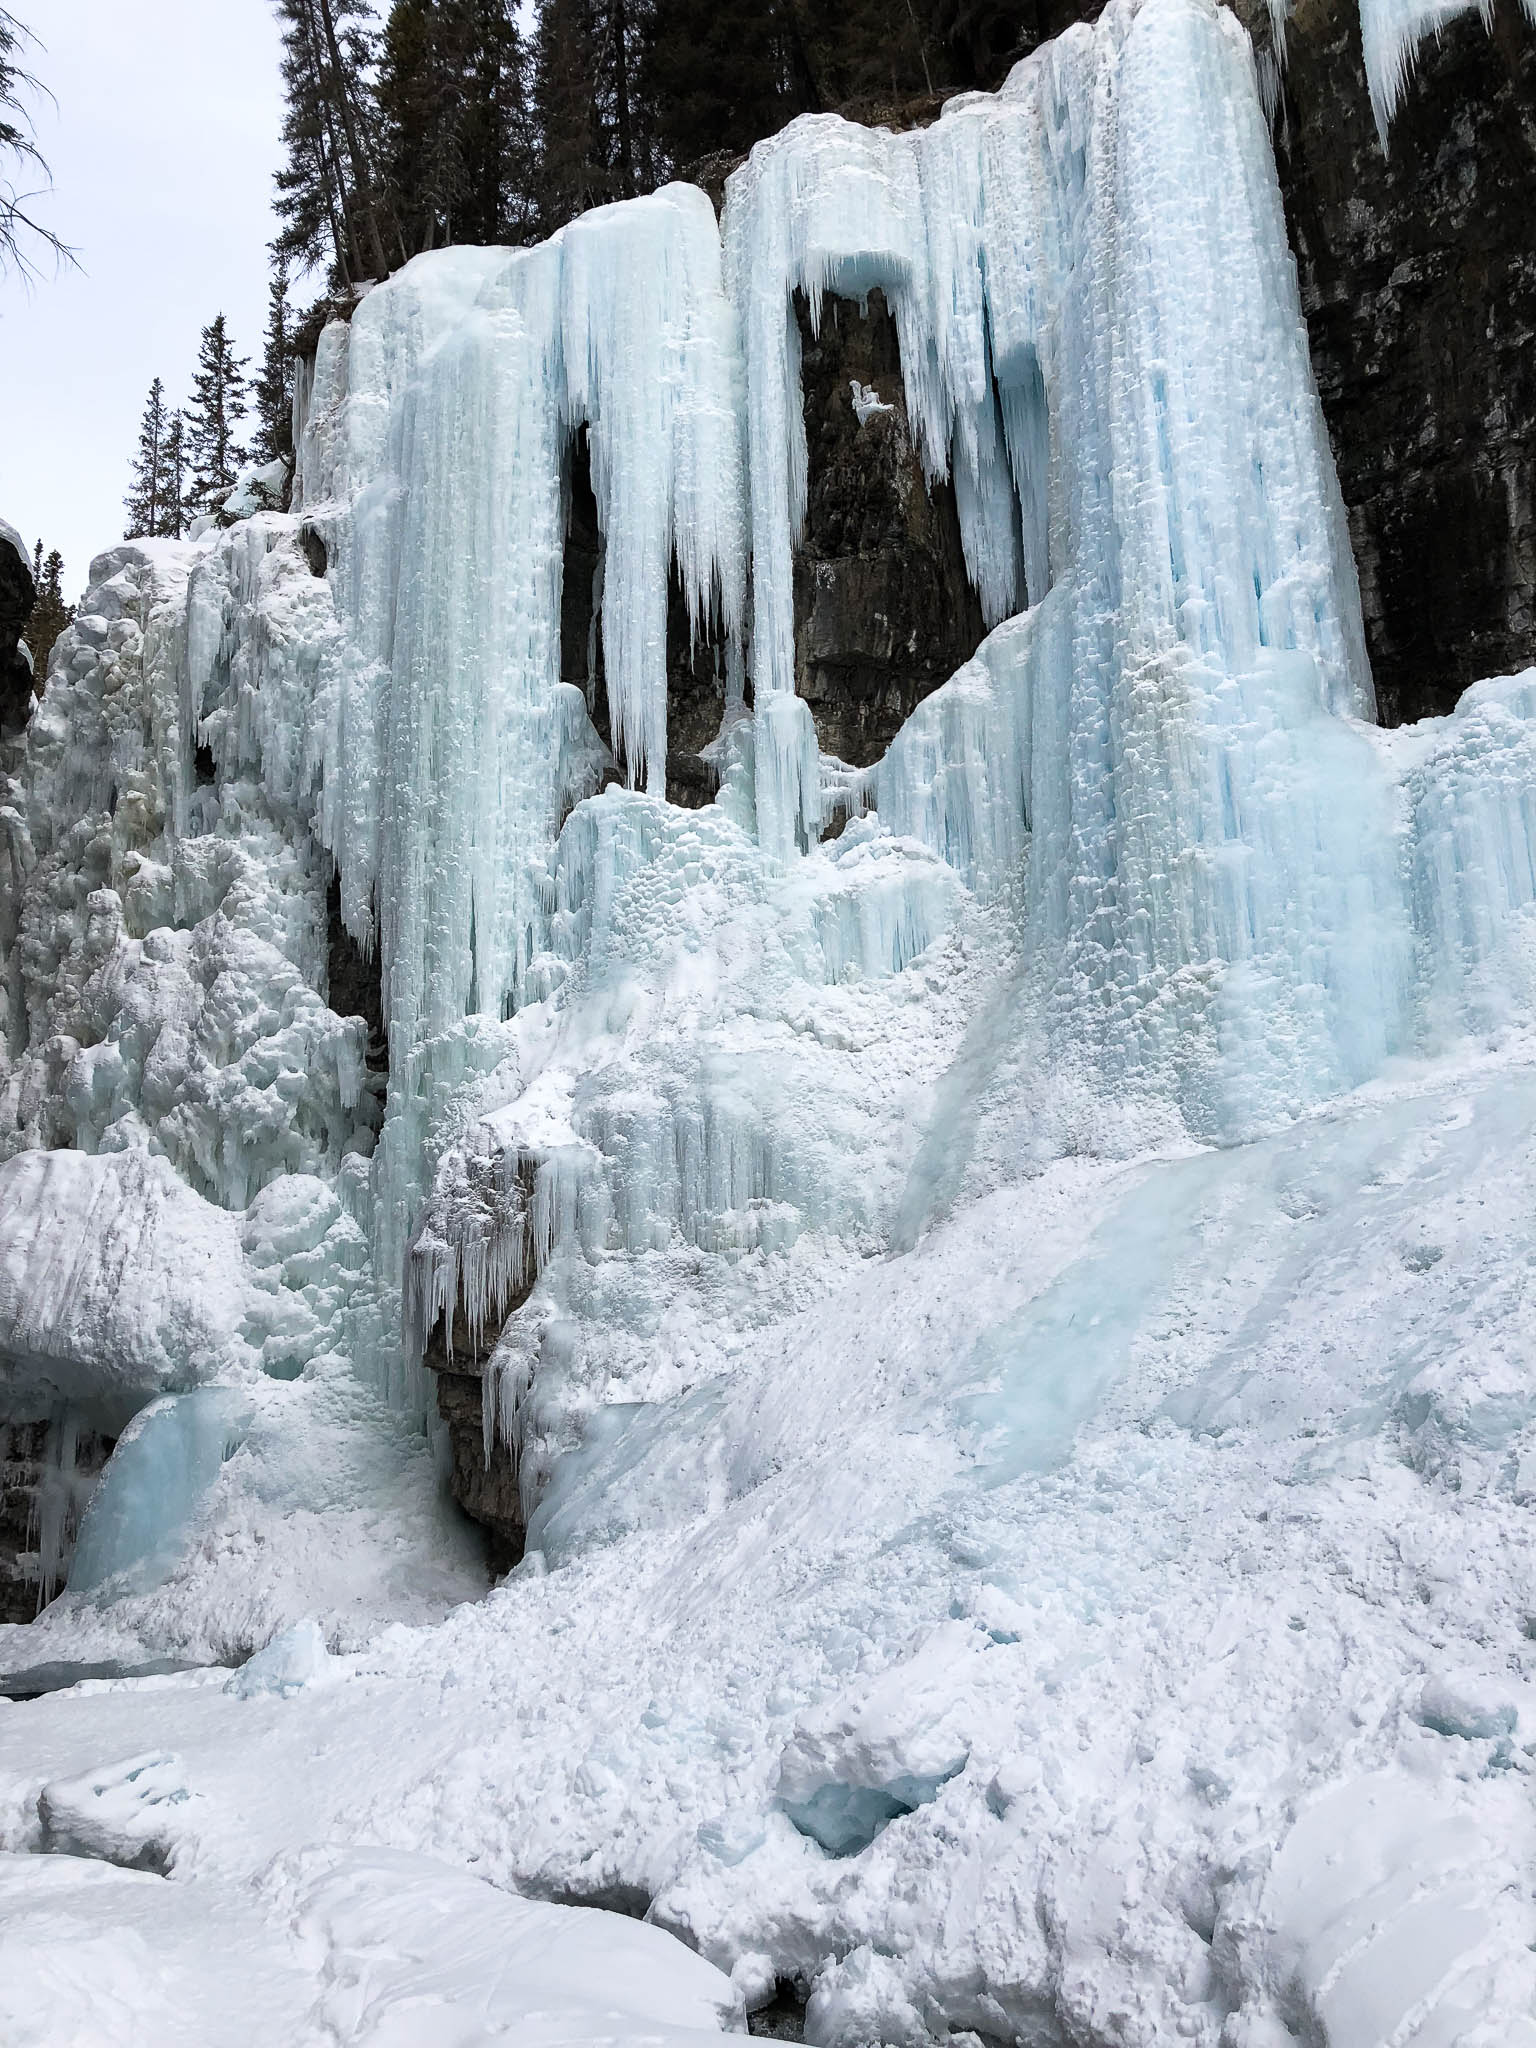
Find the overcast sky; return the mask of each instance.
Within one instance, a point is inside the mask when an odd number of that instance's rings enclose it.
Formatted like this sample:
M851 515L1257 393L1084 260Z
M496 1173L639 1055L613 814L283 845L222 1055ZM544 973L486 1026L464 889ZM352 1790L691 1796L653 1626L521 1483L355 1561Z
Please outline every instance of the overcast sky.
M5 0L40 40L29 65L58 101L37 106L37 136L53 172L54 192L38 205L44 220L79 251L80 272L45 273L29 293L9 276L0 282L0 517L64 553L69 597L82 590L90 556L121 536L128 468L147 389L158 373L175 404L187 396L200 328L222 309L241 353L259 358L265 311L273 171L278 161L278 37L268 0Z

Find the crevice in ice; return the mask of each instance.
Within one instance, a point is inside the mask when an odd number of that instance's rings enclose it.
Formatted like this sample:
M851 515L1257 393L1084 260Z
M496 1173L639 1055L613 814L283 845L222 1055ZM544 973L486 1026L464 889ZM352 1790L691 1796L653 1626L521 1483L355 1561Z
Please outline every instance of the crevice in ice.
M348 930L342 916L339 875L332 874L327 893L327 1003L340 1016L361 1018L366 1029L365 1065L369 1073L379 1075L388 1071L388 1046L384 1015L382 968L377 947L366 951Z
M603 543L592 479L590 441L586 425L580 426L567 443L564 470L564 530L561 589L559 673L562 681L582 689L589 717L604 746L612 753L612 734L608 708L600 623L602 599Z
M66 1402L42 1419L0 1421L0 1622L28 1622L54 1599L66 1581L82 1518L113 1446L113 1438L95 1429L80 1409Z
M300 545L312 575L318 578L326 577L328 569L328 551L326 541L314 525L305 523L300 529Z
M804 2042L808 1998L804 1989L791 1977L776 1978L772 1998L747 2014L748 2036L794 2042Z

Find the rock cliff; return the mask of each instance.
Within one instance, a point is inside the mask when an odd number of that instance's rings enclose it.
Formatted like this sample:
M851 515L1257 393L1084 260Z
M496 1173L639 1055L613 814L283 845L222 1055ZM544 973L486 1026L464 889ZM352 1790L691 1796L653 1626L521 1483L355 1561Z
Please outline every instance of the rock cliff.
M15 531L0 519L0 737L14 732L24 723L34 684L30 658L20 639L34 605L36 592L24 545Z

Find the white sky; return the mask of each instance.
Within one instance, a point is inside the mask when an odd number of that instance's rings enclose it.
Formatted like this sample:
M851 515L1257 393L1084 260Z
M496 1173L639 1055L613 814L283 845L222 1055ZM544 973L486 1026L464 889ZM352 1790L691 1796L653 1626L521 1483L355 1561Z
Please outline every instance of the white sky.
M222 309L241 353L258 361L265 319L273 176L279 153L278 37L268 0L6 0L42 43L27 65L57 97L36 107L38 139L53 172L54 192L38 204L41 217L78 251L81 272L45 273L30 292L9 276L0 282L0 517L64 553L66 591L72 599L83 588L90 556L120 537L130 461L148 385L160 374L173 404L187 396L200 328Z

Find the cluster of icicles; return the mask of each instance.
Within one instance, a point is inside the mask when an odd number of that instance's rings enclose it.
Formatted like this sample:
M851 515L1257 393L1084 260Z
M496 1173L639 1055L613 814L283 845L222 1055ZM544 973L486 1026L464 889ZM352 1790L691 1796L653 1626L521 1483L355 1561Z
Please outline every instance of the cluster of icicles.
M884 828L927 847L975 893L1013 906L1049 1012L1113 1074L1163 1075L1197 1128L1235 1131L1361 1080L1418 1030L1416 913L1401 874L1397 800L1361 727L1374 709L1345 520L1315 388L1252 54L1244 31L1211 0L1113 0L1095 27L1076 26L1015 69L1001 93L957 99L929 130L898 135L807 116L761 146L729 181L721 225L702 192L683 186L593 212L533 250L449 250L416 260L328 330L299 395L298 509L326 542L340 632L308 652L267 651L263 714L288 784L306 781L352 934L381 953L390 1046L389 1098L375 1171L375 1255L381 1279L399 1281L414 1230L425 1261L411 1320L417 1333L458 1297L480 1325L526 1284L533 1227L523 1180L451 1164L462 1196L420 1222L445 1127L483 1064L473 1029L549 994L624 879L594 864L615 842L581 821L608 762L581 689L561 680L562 564L576 435L586 433L602 543L596 602L614 754L652 808L665 792L668 579L725 651L722 802L764 871L783 875L816 849L830 775L795 679L793 561L808 496L796 294L817 324L827 295L884 293L896 320L910 433L928 477L952 476L967 564L992 632L973 664L922 706L864 785ZM918 941L929 913L915 898L887 921Z

